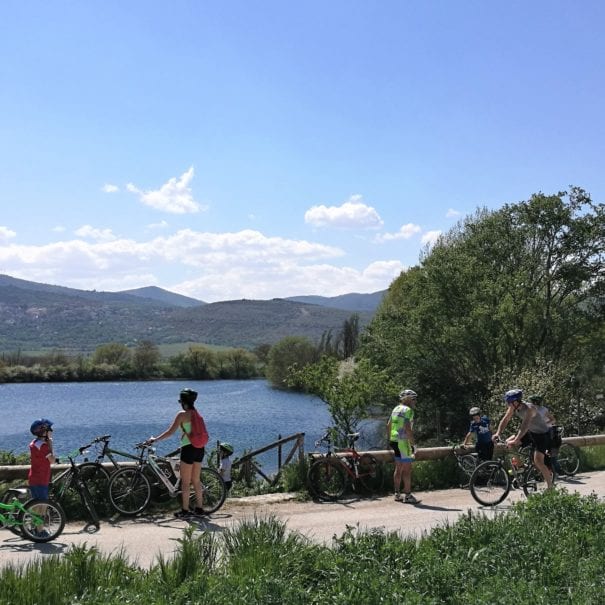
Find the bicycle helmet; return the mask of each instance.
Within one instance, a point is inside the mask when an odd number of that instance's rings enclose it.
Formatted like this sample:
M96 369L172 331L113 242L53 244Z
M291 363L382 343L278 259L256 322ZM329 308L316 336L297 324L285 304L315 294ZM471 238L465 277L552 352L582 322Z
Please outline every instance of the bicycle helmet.
M197 392L189 388L185 388L180 391L179 398L179 402L187 405L192 406L195 402L197 398L198 394Z
M222 442L219 444L219 448L225 451L230 455L233 454L234 450L233 446L229 443L227 442Z
M417 399L417 395L413 390L409 389L403 389L399 394L399 400L402 401L406 401L412 399Z
M41 437L43 433L47 431L52 428L53 424L51 420L44 418L35 420L30 427L30 432L37 437Z
M504 396L504 399L508 406L516 402L521 402L522 400L523 393L521 389L513 389L506 392Z
M533 394L528 397L529 402L530 402L536 405L541 405L543 401L543 396L539 394Z
M472 407L469 411L469 415L471 416L480 415L481 410L480 409L479 407Z

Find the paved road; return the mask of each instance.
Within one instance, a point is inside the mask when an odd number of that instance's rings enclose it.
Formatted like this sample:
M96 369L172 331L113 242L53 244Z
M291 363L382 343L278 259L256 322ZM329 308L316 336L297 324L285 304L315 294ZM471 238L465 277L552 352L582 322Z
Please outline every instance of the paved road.
M484 510L488 516L507 509L513 501L523 497L519 491L513 491L505 503L494 509L483 509L476 504L467 490L453 489L416 493L422 500L419 505L413 506L396 502L390 497L357 500L353 499L330 503L298 502L282 494L252 498L228 500L223 508L206 521L195 522L194 527L200 531L220 531L256 514L260 516L272 514L285 521L291 530L297 531L315 541L329 543L334 535L340 535L350 526L364 528L378 528L418 536L436 526L452 521L468 510ZM71 546L86 543L97 546L104 554L123 550L132 561L143 567L151 566L160 554L169 557L178 546L177 542L188 522L168 517L143 517L134 519L119 519L113 523L105 522L97 534L83 533L81 524L68 524L60 537L51 543L35 544L21 539L5 530L0 534L0 567L11 563L22 564L35 558L66 553ZM605 472L592 472L579 475L561 485L583 494L605 495Z

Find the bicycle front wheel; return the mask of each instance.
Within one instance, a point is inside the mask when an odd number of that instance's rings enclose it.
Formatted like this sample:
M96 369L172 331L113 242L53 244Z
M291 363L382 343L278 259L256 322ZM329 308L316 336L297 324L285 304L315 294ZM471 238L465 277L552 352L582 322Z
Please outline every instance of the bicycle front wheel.
M346 477L342 464L338 459L334 460L330 457L319 460L313 463L309 470L308 477L309 485L310 489L315 496L324 500L336 500L343 495L346 487Z
M48 542L58 537L63 531L65 524L65 514L59 504L51 500L45 500L31 499L24 505L25 509L20 515L21 528L24 537L34 542L41 543Z
M494 461L487 461L477 466L471 477L469 485L471 494L478 503L484 506L494 506L502 502L507 496L511 489L510 477L500 462Z
M202 467L200 473L200 478L202 486L203 496L203 501L201 507L204 513L209 514L216 512L223 504L226 498L226 486L220 474L214 469L207 467ZM191 488L190 501L193 506L200 506L196 501L195 491Z
M579 469L580 465L580 460L579 453L576 447L568 443L563 443L559 449L557 459L559 466L563 473L569 476L575 475Z
M125 468L118 471L111 476L109 483L109 495L112 506L120 513L129 516L135 515L141 512L148 506L151 496L151 487L149 481L142 471L136 468Z
M377 492L382 488L383 478L382 467L375 457L369 454L362 454L359 459L358 464L358 477L357 479L359 483L365 491L372 494Z

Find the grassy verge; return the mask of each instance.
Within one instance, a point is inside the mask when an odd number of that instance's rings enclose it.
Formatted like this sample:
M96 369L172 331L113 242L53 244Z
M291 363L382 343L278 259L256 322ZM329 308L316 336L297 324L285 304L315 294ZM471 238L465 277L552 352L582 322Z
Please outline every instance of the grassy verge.
M252 604L348 605L352 603L411 604L502 604L603 603L605 596L605 506L596 499L557 491L516 504L511 512L489 519L479 514L467 514L453 524L438 528L419 540L403 538L395 533L349 531L333 540L331 547L314 544L297 534L288 533L283 523L271 517L251 520L220 534L185 532L174 560L160 560L149 570L139 568L122 556L105 556L88 547L73 548L67 555L36 562L22 568L12 567L0 571L0 602L7 605L27 605L42 602L48 605L119 605Z

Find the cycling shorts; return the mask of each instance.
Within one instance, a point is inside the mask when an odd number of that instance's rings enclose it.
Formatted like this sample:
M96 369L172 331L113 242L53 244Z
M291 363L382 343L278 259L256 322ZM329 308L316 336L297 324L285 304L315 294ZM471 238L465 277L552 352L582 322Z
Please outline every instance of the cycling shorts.
M536 433L530 432L529 434L533 443L535 449L540 452L544 454L549 450L551 445L550 432L540 433Z
M413 453L412 448L408 440L399 440L397 441L390 441L389 444L392 449L393 449L395 462L405 462L409 463L414 462L414 457Z
M189 444L188 445L182 446L180 452L180 461L187 464L200 463L203 461L205 450L204 448L195 448L193 445Z

